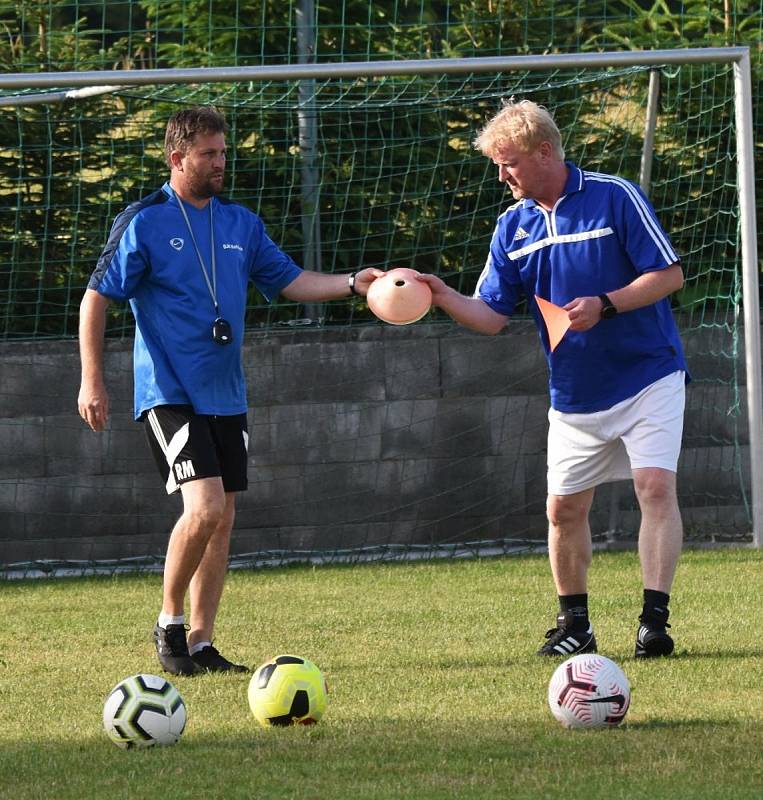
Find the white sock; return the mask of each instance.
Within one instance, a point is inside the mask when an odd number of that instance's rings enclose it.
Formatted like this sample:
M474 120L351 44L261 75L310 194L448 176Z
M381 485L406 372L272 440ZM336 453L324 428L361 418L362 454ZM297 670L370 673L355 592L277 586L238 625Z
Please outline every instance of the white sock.
M184 614L177 616L169 615L162 611L159 616L158 621L159 626L166 629L168 625L183 625L185 622Z
M200 641L195 643L189 647L189 653L191 656L200 651L205 647L211 646L211 641Z

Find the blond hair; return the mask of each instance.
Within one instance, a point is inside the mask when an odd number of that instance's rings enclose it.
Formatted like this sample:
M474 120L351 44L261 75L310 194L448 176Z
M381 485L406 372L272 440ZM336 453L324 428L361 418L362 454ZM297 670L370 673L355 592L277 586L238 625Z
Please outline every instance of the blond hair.
M473 143L475 148L481 151L486 157L491 158L508 144L526 153L534 152L545 140L551 144L554 154L560 161L564 161L564 151L559 130L552 116L546 108L528 100L514 101L512 98L505 102L503 107L478 133Z

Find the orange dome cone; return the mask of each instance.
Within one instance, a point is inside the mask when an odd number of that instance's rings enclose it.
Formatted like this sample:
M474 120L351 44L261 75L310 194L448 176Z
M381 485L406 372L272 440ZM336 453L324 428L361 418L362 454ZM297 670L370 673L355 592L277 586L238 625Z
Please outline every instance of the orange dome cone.
M412 323L422 318L431 307L432 295L428 285L415 279L420 274L416 270L405 268L396 268L386 272L384 276L373 281L367 292L367 300L369 308L379 319L390 324L403 325Z

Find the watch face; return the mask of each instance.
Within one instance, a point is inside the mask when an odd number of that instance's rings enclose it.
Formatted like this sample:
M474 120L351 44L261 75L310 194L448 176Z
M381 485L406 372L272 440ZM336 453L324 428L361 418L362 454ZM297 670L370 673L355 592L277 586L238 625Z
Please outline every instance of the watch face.
M602 308L600 314L601 319L612 319L617 313L617 309L606 294L602 294L598 296L602 303Z

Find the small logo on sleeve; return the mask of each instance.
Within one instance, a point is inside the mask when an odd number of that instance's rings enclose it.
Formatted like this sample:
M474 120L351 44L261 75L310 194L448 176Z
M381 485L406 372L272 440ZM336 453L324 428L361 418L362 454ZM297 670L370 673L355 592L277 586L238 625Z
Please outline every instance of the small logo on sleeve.
M177 251L181 251L184 245L184 241L181 237L176 237L169 240L169 244Z
M520 226L517 230L514 237L514 241L523 239L528 238L529 234Z

